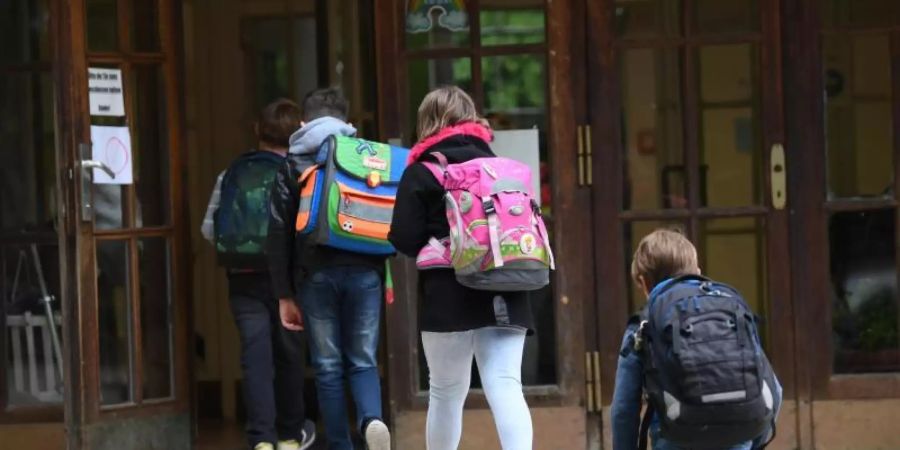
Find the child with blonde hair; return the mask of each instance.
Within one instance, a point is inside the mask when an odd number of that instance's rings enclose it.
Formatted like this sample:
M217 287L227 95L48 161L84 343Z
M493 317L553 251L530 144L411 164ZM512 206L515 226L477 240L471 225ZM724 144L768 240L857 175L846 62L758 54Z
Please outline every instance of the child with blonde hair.
M701 277L696 248L684 235L675 230L659 229L642 238L635 252L631 268L632 280L649 300L641 313L629 322L620 351L612 407L613 450L646 449L648 434L654 450L715 449L746 450L764 447L774 436L774 421L781 402L781 387L761 347L755 316L735 288ZM642 393L647 395L647 410L641 422Z
M459 283L452 268L419 271L419 322L424 351L429 370L430 394L426 428L426 441L428 450L455 450L461 440L463 408L469 389L473 356L477 363L482 383L504 450L527 450L532 448L532 420L522 391L521 366L526 334L534 328L527 296L520 292L496 292L472 289ZM445 190L424 163L438 163L439 156L451 164L495 156L489 145L493 135L486 121L479 115L471 98L458 87L448 86L436 89L426 96L417 112L419 141L411 150L410 163L400 182L389 238L398 251L412 257L416 256L432 237L440 239L450 235L444 199Z

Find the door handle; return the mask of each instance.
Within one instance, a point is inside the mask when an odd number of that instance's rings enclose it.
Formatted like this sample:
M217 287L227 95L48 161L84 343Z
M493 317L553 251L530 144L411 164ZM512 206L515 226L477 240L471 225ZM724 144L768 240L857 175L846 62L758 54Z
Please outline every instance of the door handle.
M784 149L781 143L777 143L772 146L770 154L770 176L772 203L772 207L777 210L781 210L785 208L787 198L786 183L786 169Z
M99 169L103 171L111 178L115 179L115 172L105 163L101 161L91 160L81 160L80 165L83 170L90 169Z
M94 209L92 199L93 169L100 169L112 178L115 178L115 173L108 165L103 162L90 159L91 144L82 143L78 145L81 158L76 164L80 171L80 202L81 220L85 222L89 222L93 221L94 215Z

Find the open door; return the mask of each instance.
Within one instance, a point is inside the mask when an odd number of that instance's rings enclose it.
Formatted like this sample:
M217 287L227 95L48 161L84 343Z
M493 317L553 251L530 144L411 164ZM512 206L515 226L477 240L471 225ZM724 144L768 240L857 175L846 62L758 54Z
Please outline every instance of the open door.
M180 117L177 70L175 1L169 0L77 0L52 2L56 21L56 67L60 184L66 210L65 231L63 332L66 388L65 414L68 449L189 449L191 442L190 410L187 356L189 319L185 289L183 214L175 212L181 208Z

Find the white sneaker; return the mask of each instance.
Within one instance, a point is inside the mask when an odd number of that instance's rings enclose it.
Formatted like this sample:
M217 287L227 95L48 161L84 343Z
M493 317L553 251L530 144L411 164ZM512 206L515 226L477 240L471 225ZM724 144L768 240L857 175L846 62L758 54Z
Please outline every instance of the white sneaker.
M390 432L386 424L382 420L375 419L368 423L364 431L364 436L368 450L391 450L391 441Z
M275 447L270 443L264 442L258 444L254 446L254 450L275 450Z

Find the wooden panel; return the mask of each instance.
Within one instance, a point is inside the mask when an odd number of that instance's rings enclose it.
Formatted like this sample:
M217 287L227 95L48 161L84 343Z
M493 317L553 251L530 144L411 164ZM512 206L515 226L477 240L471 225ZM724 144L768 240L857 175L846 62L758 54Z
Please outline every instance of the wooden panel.
M900 411L900 399L888 399L890 400L848 401L816 401L813 407L813 416L815 424L815 449L820 450L892 450L900 448L900 433L897 433L897 411Z

